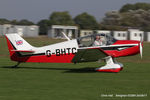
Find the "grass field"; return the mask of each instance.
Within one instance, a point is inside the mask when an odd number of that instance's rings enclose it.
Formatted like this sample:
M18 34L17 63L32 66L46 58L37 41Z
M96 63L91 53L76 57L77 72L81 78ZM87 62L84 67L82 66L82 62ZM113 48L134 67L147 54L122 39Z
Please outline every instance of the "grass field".
M6 40L1 37L0 40L0 100L113 100L121 100L119 99L128 100L150 100L150 43L144 43L144 48L143 59L141 60L139 55L128 57L118 58L117 61L124 63L124 68L122 72L116 73L106 73L94 72L94 68L98 67L103 64L95 62L90 63L70 64L66 64L44 63L23 63L17 68L10 68L17 63L10 61L8 52L7 47ZM44 37L46 38L25 38L28 42L35 46L40 46L53 43L63 41L61 40L54 40ZM143 97L117 97L116 94L126 95L131 94L137 95L139 94L143 94ZM104 97L107 95L113 95L113 97Z

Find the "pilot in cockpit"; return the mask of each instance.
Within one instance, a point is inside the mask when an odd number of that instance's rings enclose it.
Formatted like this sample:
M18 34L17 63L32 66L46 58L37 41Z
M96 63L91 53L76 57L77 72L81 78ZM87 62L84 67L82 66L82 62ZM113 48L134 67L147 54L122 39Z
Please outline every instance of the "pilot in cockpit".
M100 36L97 35L95 38L96 38L93 44L93 46L102 46L103 45L103 41L102 41Z

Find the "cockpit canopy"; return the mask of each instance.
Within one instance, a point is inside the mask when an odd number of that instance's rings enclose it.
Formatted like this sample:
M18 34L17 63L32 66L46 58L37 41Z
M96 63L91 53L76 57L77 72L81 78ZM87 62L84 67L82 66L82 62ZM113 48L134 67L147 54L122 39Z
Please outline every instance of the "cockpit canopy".
M98 45L101 46L110 45L116 42L117 40L111 36L110 36L106 34L94 34L90 35L78 38L77 40L79 45L79 47L89 47L93 46L94 41L95 41L97 36L99 36L102 42L102 45Z

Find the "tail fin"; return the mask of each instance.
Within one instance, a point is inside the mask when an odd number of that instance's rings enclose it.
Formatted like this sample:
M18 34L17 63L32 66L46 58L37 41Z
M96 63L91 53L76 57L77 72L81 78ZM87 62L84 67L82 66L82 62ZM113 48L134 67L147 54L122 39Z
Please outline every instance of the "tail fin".
M11 59L17 61L16 57L17 59L18 57L16 56L18 56L16 52L32 52L32 49L35 47L32 46L21 37L17 34L5 34L6 40L7 38L7 43L10 55Z
M5 35L7 38L11 43L14 47L14 49L19 50L29 50L33 48L32 46L21 37L17 34L7 34Z

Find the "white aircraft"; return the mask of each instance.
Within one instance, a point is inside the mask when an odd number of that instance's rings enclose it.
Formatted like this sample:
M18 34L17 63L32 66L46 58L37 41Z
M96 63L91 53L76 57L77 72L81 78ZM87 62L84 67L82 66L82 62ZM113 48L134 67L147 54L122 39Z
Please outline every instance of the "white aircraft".
M140 53L142 58L142 42L138 41L130 40L117 40L110 36L103 34L95 34L80 38L71 40L63 33L64 37L68 40L63 42L50 45L41 47L35 47L31 45L21 37L17 34L6 34L5 37L6 37L11 60L19 63L14 67L16 67L22 62L31 62L50 63L75 63L86 62L97 61L101 59L105 59L106 65L99 68L94 69L100 72L118 72L122 70L123 69L123 65L122 64L117 62L114 58L118 57L134 55ZM96 36L100 36L103 40L103 45L95 46L93 46L94 41Z

